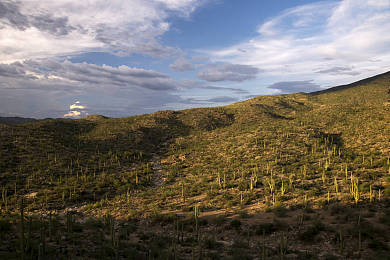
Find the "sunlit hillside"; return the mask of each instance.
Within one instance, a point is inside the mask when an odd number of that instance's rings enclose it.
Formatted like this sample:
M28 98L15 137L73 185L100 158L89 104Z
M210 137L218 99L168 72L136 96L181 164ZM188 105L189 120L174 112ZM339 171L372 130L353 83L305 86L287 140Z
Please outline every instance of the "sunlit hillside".
M288 95L262 96L223 107L168 111L123 118L108 118L101 116L92 116L78 120L44 120L15 125L0 124L0 187L1 191L0 212L0 259L345 259L389 259L390 245L390 72L357 83L311 94L300 93Z

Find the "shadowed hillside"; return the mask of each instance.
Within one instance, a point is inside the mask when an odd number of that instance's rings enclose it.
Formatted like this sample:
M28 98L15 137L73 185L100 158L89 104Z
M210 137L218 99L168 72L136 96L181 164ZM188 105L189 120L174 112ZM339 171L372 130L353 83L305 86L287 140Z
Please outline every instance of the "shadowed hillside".
M35 121L35 119L31 118L12 117L0 117L0 124L20 124Z
M16 125L0 124L0 188L2 193L0 227L0 258L15 259L157 259L337 259L345 258L384 259L389 256L390 240L390 185L390 73L386 73L352 84L314 93L258 97L223 107L191 109L179 111L164 111L125 118L108 118L101 116L92 116L78 120L45 120Z

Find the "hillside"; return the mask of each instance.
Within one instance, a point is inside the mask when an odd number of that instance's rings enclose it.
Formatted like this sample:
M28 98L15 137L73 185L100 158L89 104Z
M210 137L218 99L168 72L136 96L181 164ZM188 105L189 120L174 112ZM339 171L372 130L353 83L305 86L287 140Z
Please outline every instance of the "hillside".
M12 117L0 117L0 124L21 124L34 121L36 120L32 118Z
M77 120L47 120L15 125L0 124L0 188L2 192L0 228L0 259L51 259L55 256L64 259L255 259L338 259L343 258L386 259L390 252L390 112L390 72L366 80L316 93L272 96L262 96L223 107L167 111L124 118L109 118L98 116ZM21 207L25 215L21 219Z

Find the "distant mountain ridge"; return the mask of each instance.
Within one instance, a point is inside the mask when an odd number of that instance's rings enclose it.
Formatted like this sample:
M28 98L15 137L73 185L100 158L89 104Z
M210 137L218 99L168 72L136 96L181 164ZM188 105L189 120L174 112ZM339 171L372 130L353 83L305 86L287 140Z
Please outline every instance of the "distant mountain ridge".
M32 118L14 117L0 117L0 124L11 124L9 125L21 124L36 121L37 119Z

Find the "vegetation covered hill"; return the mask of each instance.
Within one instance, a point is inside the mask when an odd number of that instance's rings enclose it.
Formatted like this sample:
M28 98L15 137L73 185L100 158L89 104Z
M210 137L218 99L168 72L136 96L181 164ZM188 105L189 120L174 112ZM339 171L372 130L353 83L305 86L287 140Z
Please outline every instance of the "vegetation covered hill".
M15 259L285 259L339 259L343 258L388 259L390 244L390 72L376 77L323 92L259 97L223 107L168 111L125 118L110 118L94 116L78 120L57 120L37 121L19 125L0 124L0 187L1 191L0 246L0 258Z
M32 118L11 117L0 117L0 124L21 124L34 121L36 120Z

